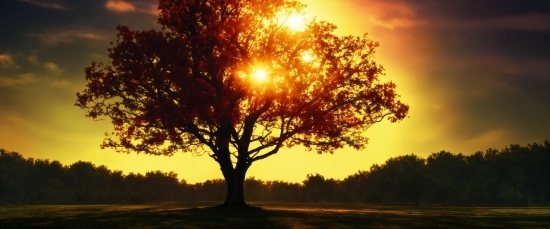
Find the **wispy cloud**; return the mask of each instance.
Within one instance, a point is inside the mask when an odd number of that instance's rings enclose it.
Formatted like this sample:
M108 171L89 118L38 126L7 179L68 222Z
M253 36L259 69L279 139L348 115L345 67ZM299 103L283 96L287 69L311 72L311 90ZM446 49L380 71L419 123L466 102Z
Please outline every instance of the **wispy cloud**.
M415 8L406 2L392 1L382 1L366 0L362 0L362 8L361 10L364 14L369 15L369 21L373 24L377 26L382 27L389 29L406 28L414 27L425 24L428 22L418 16Z
M158 5L154 4L151 4L146 7L140 8L140 11L143 12L153 15L158 15L160 14L160 10L158 9Z
M27 61L32 64L35 65L41 65L41 64L38 60L38 56L36 55L31 55L27 57Z
M64 32L52 33L47 33L36 35L30 35L33 36L39 37L42 42L48 45L56 45L62 43L72 43L79 39L90 40L103 40L106 38L96 33L87 31L62 31Z
M10 54L0 54L0 67L3 68L17 68L19 67L15 62Z
M111 11L124 13L129 12L135 12L136 10L135 6L131 3L121 0L108 0L106 4L105 5L106 8Z
M59 65L55 63L51 62L47 62L43 64L38 60L38 56L34 54L27 57L27 61L32 64L36 66L42 66L49 71L55 73L61 73L65 71L65 69L59 67Z
M474 136L470 139L468 141L470 144L475 145L482 145L497 146L502 142L508 142L512 141L513 137L512 136L511 131L508 130L503 128L499 128L499 129L488 130Z
M434 22L433 24L441 27L453 28L466 29L507 29L511 30L532 31L546 31L550 30L550 14L542 14L538 13L536 14L530 14L518 15L506 16L490 18L476 19L464 20L442 20L438 22Z
M17 87L27 85L36 82L37 80L36 76L32 73L27 73L25 74L21 74L14 77L0 77L0 87Z
M55 87L66 88L66 87L70 87L72 85L71 82L68 81L63 79L51 79L49 80L51 85Z
M158 15L160 12L157 7L157 4L151 4L140 2L142 3L134 3L122 0L108 0L106 4L105 3L105 8L111 11L119 13L129 13L136 12L145 13L153 15Z
M382 20L370 17L369 20L376 25L390 29L400 28L404 28L413 27L420 25L423 25L427 23L425 20L421 20L405 18L394 18Z
M34 0L18 0L20 1L32 4L39 7L55 9L62 10L69 10L69 8L57 3L50 3Z
M48 62L44 64L44 67L48 70L55 73L60 73L64 71L65 70L61 68L56 64L52 62Z

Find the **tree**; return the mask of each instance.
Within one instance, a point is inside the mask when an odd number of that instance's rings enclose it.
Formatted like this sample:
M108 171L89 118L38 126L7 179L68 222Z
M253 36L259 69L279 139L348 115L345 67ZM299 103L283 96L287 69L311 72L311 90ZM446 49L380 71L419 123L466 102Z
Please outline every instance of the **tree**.
M365 35L360 37L350 36L339 37L333 34L335 26L327 22L302 19L304 5L294 1L286 0L159 0L159 22L163 30L133 31L124 26L118 26L118 40L109 50L110 64L93 63L84 70L88 83L85 90L77 95L76 105L85 110L87 116L92 118L109 117L115 130L107 136L101 147L111 147L121 152L142 152L158 155L172 155L178 151L207 154L217 162L227 183L226 206L244 206L243 184L247 170L255 162L275 154L283 147L302 145L319 153L330 153L345 146L361 150L369 140L361 134L373 124L388 118L392 123L405 119L409 106L400 102L393 83L380 83L378 77L383 74L383 68L372 59L378 43L369 40ZM304 26L294 26L296 21L302 21Z
M450 204L456 205L461 203L462 200L458 197L462 196L462 188L465 187L468 178L467 175L467 162L462 154L455 155L445 151L439 151L441 152L431 154L427 159L427 168L430 178L430 190L431 194L441 205Z
M327 190L326 186L326 181L323 175L318 174L312 175L314 174L308 174L306 180L302 181L305 194L314 202L317 202L321 200L326 200L325 195L326 197L326 192L332 192L332 190Z

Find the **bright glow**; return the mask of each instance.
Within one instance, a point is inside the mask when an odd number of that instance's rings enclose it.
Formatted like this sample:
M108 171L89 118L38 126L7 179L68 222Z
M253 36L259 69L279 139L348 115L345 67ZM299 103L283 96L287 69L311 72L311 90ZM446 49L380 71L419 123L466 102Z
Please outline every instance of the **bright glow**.
M291 30L298 31L302 31L304 30L306 26L305 22L305 18L303 15L297 14L291 14L285 21L285 25L289 27Z
M268 73L266 69L264 68L258 68L253 71L253 74L252 74L255 80L261 82L267 80L268 76Z
M313 56L308 52L305 52L302 56L302 60L305 62L311 62L313 60Z

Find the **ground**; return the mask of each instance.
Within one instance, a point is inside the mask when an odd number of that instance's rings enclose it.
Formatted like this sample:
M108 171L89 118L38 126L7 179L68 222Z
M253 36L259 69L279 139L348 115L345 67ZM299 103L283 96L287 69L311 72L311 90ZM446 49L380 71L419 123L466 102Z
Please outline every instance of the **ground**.
M433 227L442 228L526 228L530 227L539 228L550 228L550 222L548 218L550 211L550 207L517 208L469 207L398 207L332 204L276 203L252 203L256 208L240 210L229 210L222 208L206 207L216 204L207 202L197 203L179 203L128 205L25 205L0 206L0 228L31 228L36 227L77 228L389 228Z

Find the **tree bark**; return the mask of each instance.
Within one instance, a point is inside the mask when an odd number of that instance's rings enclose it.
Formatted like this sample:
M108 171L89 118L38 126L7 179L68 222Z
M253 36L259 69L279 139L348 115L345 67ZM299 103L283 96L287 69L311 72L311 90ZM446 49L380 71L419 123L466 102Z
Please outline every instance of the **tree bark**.
M226 181L227 187L227 193L225 201L222 206L227 207L242 207L249 206L245 203L244 196L244 182L246 173L250 165L240 158L234 167L231 160L229 151L226 147L227 152L223 153L218 162L220 166L221 171Z
M244 183L246 171L248 169L239 168L237 167L231 171L223 172L227 185L227 195L223 206L228 207L242 207L249 206L245 203L244 196Z

